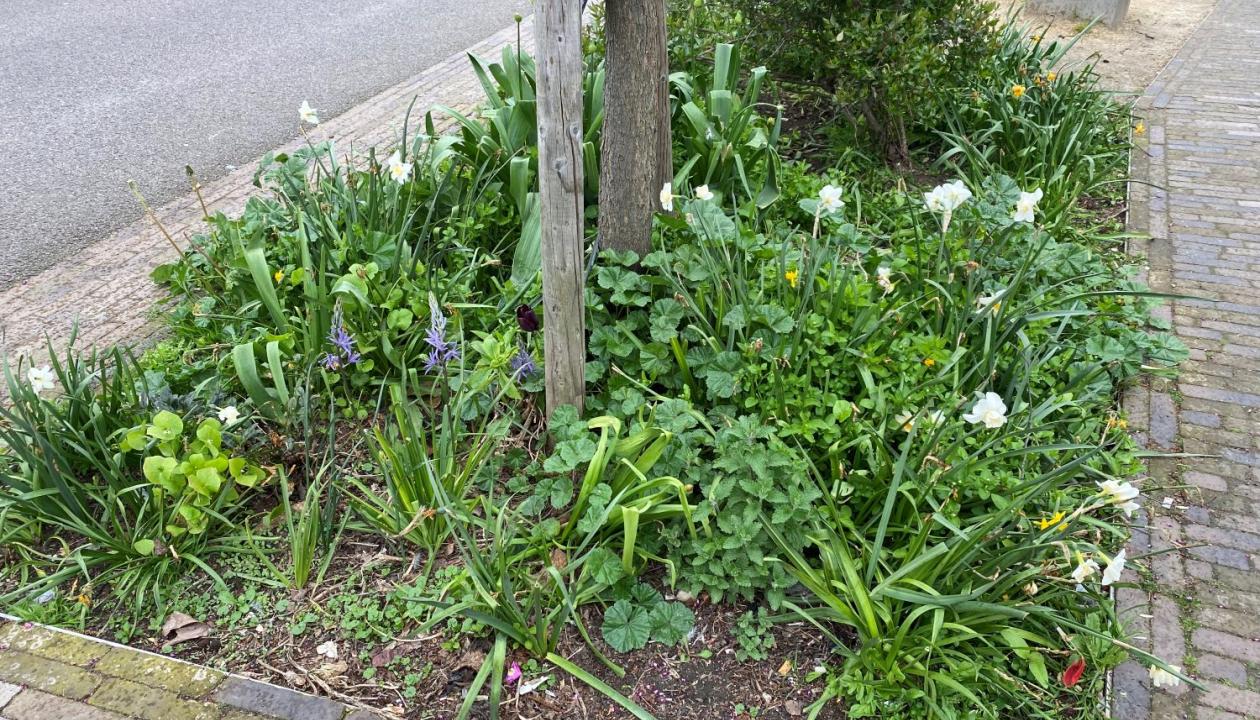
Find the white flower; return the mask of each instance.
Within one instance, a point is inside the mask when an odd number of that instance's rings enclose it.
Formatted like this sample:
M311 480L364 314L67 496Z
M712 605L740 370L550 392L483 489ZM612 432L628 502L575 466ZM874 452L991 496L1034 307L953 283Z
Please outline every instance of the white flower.
M237 408L233 404L219 409L217 416L219 420L226 426L230 426L236 423L240 419L240 414Z
M977 304L978 312L982 313L987 311L996 314L1000 311L1002 299L1007 290L1003 289L989 295L979 297L976 302Z
M819 199L818 210L819 214L830 214L843 207L844 203L841 198L842 190L841 188L828 184L819 191Z
M881 266L876 269L877 283L883 289L885 294L893 291L894 285L891 279L891 268L886 266Z
M1087 579L1099 570L1098 563L1091 559L1080 559L1078 566L1072 572L1071 577L1076 583L1081 584Z
M971 412L963 415L963 419L971 424L983 423L986 428L992 429L1000 427L1005 424L1007 408L1001 396L992 392L988 392L972 406Z
M54 389L56 385L56 377L48 365L40 367L32 367L28 369L27 378L29 384L32 390L37 394Z
M915 427L915 418L913 414L908 411L903 411L894 418L896 422L904 432L909 432Z
M695 197L700 200L705 201L711 200L714 198L714 194L709 189L707 185L702 185L695 188Z
M1103 571L1101 584L1105 587L1118 581L1123 573L1126 561L1126 550L1122 549L1111 559Z
M387 160L387 167L390 177L399 184L405 183L408 179L412 171L412 165L408 163L403 162L399 151L395 151Z
M1025 222L1030 223L1034 222L1034 213L1038 202L1043 196L1043 191L1039 188L1030 193L1026 192L1021 192L1014 211L1012 215L1013 220L1017 222Z
M316 652L320 655L332 659L336 659L338 656L338 650L335 641L329 640L316 647Z
M1139 509L1140 505L1135 501L1141 492L1128 481L1120 482L1113 479L1096 483L1100 489L1100 494L1106 502L1116 506L1125 513L1126 517L1131 517L1133 512Z
M945 420L945 415L943 411L937 410L927 413L923 418L925 423L934 426L942 424Z
M672 184L668 182L663 185L663 186L660 192L660 202L663 209L667 212L673 212L673 201Z
M942 214L942 232L947 232L953 212L973 196L961 180L956 180L950 183L939 185L929 192L924 194L925 205L931 212Z
M1153 686L1157 688L1170 688L1178 686L1181 682L1179 677L1173 673L1160 667L1154 665L1149 667L1149 675ZM1181 667L1169 665L1170 669L1176 672L1181 672Z
M301 120L312 125L318 125L320 121L318 117L316 109L312 108L308 101L304 100L299 108L299 113Z

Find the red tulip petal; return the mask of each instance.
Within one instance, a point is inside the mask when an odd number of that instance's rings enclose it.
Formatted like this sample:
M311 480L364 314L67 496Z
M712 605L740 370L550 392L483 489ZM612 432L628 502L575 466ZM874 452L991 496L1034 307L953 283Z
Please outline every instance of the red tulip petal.
M1081 658L1067 667L1064 671L1061 678L1064 686L1070 688L1077 684L1083 675L1086 665L1085 659Z

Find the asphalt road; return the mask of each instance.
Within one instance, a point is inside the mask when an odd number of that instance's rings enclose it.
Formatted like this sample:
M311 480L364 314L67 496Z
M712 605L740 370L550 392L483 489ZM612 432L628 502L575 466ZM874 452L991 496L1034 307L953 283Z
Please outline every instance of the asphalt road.
M134 178L154 206L189 191L184 166L192 165L206 182L296 137L299 104L306 98L326 120L511 24L514 13L530 13L529 0L9 0L0 4L0 291L41 271L142 215L125 182Z

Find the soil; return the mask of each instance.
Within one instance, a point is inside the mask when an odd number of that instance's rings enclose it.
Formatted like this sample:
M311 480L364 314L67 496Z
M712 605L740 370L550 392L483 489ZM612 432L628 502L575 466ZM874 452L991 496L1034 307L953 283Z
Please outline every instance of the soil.
M1141 93L1175 55L1192 32L1217 4L1217 0L1132 0L1127 17L1120 27L1113 29L1101 24L1094 25L1063 60L1066 65L1080 64L1095 56L1099 58L1097 70L1102 77L1103 86L1110 90ZM1028 9L1023 0L1007 1L999 9L1003 13L1012 8L1020 10L1022 20L1047 38L1067 40L1079 33L1087 23L1071 15L1054 15Z

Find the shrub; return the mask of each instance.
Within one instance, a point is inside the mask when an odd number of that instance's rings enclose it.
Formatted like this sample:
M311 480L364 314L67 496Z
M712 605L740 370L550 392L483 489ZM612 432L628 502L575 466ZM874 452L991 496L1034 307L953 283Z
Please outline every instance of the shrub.
M932 127L949 103L952 89L972 84L968 81L986 66L982 61L995 47L991 3L970 0L722 0L712 13L736 13L745 20L738 33L746 53L762 60L778 80L812 87L833 98L848 118L865 129L881 152L894 163L903 164L910 160L909 136L919 127Z

